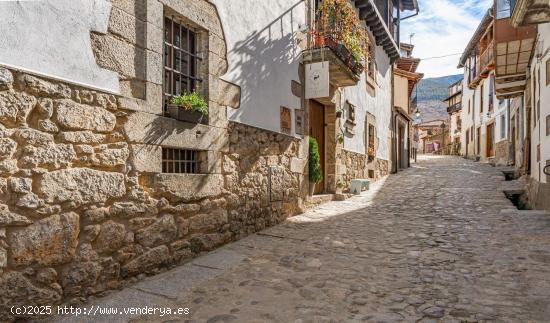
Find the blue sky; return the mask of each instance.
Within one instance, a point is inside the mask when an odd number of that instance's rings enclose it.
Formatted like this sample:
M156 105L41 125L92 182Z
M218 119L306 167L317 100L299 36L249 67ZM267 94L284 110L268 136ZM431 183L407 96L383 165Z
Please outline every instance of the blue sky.
M462 52L470 39L487 9L491 7L493 0L419 0L420 12L418 16L402 21L401 30L401 41L408 42L410 33L415 33L412 42L415 46L413 56L420 58L436 57ZM435 77L463 73L457 67L460 55L444 58L425 60L420 63L419 72L424 73L426 77Z

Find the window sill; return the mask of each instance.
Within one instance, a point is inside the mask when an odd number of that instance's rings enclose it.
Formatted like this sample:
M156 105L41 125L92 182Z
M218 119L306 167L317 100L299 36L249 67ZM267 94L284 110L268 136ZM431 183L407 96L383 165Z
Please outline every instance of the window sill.
M219 174L183 174L163 173L152 176L152 186L155 190L172 196L172 198L185 202L193 201L203 199L209 197L221 195L224 185L223 175Z

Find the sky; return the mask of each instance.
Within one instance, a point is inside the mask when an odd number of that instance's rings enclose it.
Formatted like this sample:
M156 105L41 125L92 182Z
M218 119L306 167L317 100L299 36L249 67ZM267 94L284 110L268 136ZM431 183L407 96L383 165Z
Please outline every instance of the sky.
M409 34L414 33L412 42L415 46L413 56L422 59L443 56L451 54L462 53L487 10L491 7L493 0L419 0L420 11L419 15L401 22L401 42L409 42ZM462 73L463 69L456 69L461 55L455 55L444 58L422 60L417 71L425 74L425 78L443 76ZM409 16L409 11L404 13Z

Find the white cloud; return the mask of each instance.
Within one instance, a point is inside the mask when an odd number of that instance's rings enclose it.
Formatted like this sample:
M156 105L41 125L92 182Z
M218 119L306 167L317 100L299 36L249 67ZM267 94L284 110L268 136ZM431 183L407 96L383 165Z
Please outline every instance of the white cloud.
M459 1L445 0L419 0L420 10L419 15L402 22L401 28L401 41L408 42L410 33L416 33L411 42L415 45L413 56L420 58L435 57L458 53L462 53L480 22L487 9L491 7L493 0L463 0ZM435 77L462 73L462 70L456 68L459 62L460 54L449 57L425 60L420 63L419 72L425 73L426 77Z

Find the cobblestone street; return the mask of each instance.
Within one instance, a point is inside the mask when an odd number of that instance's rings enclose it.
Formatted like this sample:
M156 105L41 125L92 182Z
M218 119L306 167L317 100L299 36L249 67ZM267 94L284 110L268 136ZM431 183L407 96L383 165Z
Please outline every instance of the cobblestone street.
M102 306L182 306L191 308L190 316L158 317L133 317L132 321L169 320L200 322L436 322L548 322L550 318L550 216L539 211L518 211L499 189L504 183L504 177L498 168L454 157L424 157L412 168L373 185L369 192L342 202L331 202L287 221L283 224L234 243L185 265L145 280L121 291L90 302ZM117 321L105 316L106 321Z

